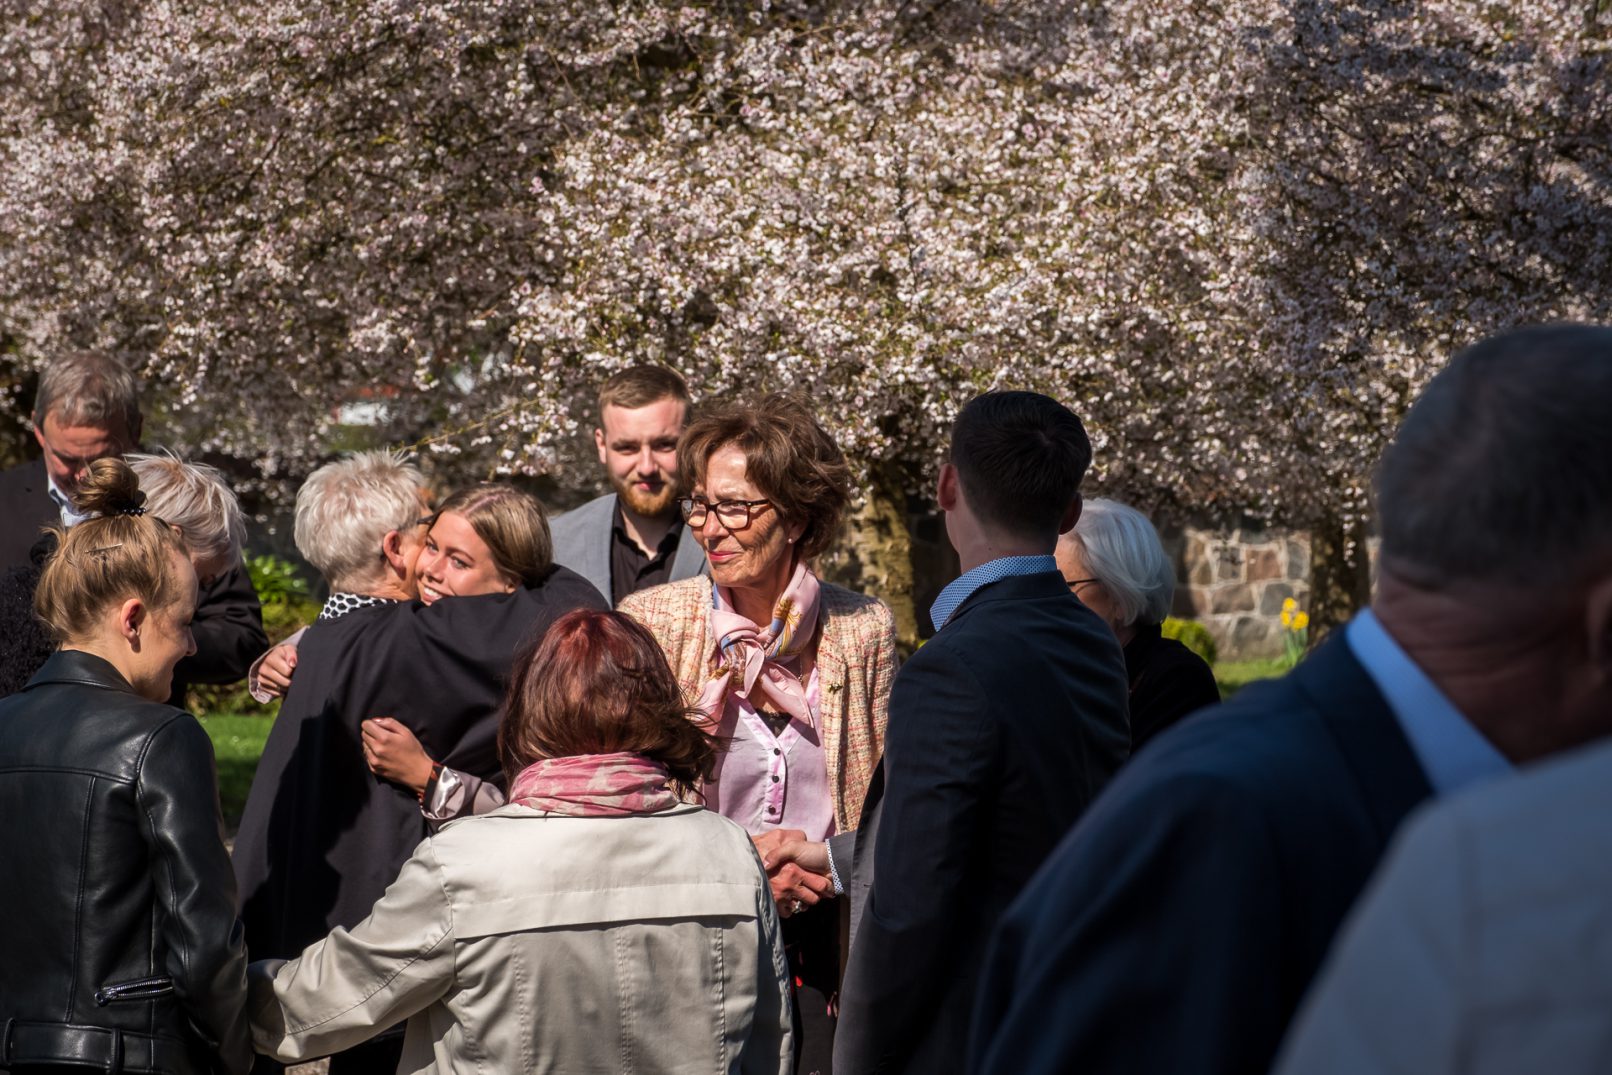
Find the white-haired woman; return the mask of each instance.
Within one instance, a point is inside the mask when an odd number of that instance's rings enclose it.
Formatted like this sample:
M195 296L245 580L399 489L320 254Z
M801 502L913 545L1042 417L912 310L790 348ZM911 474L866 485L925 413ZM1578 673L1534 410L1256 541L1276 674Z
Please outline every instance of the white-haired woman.
M1107 622L1122 645L1129 679L1132 754L1151 737L1194 711L1217 704L1220 699L1212 671L1204 661L1180 642L1162 637L1161 626L1173 603L1175 572L1150 521L1134 509L1109 499L1087 500L1077 526L1061 538L1055 554L1066 583L1078 598Z

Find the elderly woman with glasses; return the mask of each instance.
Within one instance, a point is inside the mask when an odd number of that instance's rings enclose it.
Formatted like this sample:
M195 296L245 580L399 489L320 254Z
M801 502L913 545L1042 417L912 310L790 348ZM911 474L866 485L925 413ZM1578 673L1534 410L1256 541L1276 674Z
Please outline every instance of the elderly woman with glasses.
M1162 636L1161 626L1172 605L1175 573L1151 522L1135 509L1108 499L1087 500L1077 525L1061 537L1055 555L1070 591L1107 622L1122 645L1130 686L1129 704L1133 755L1149 738L1198 709L1218 704L1220 695L1210 667L1182 643Z
M841 452L804 402L771 394L754 403L709 406L688 425L679 444L680 472L691 487L680 509L707 556L711 574L654 587L627 597L619 608L643 623L660 642L684 692L726 748L702 791L707 806L740 824L755 837L778 828L801 830L813 841L856 827L870 781L881 757L889 695L897 663L893 616L882 602L818 579L814 563L832 544L849 497L849 470ZM794 976L825 995L834 992L838 969L838 915L824 909L785 921L785 937ZM824 890L781 874L773 880L781 914L796 915ZM802 1001L804 1070L826 1038L822 1009Z

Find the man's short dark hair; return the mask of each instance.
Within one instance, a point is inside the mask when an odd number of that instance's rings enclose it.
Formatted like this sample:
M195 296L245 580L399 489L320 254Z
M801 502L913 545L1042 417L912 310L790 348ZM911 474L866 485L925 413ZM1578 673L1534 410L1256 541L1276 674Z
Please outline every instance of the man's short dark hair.
M993 528L1019 536L1055 540L1063 516L1076 497L1092 458L1091 445L1080 419L1064 405L1045 395L1024 391L1001 391L982 394L965 405L952 430L950 460L957 469L965 498L976 516Z
M668 367L654 364L644 364L627 368L612 375L603 382L598 392L598 406L601 423L604 409L612 404L630 410L646 406L670 398L689 406L691 398L685 381L677 372Z
M1519 330L1489 338L1459 353L1428 385L1411 409L1382 460L1377 483L1383 557L1394 559L1417 583L1434 587L1464 580L1532 581L1547 585L1575 583L1612 554L1612 456L1606 441L1612 426L1612 328L1560 324Z

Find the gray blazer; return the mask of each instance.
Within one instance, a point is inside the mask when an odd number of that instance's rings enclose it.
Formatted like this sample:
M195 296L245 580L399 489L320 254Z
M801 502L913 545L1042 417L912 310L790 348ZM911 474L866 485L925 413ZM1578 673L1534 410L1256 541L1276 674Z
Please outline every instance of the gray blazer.
M1584 1075L1612 1070L1612 935L1605 929L1612 903L1612 823L1612 745L1603 744L1435 803L1406 825L1393 853L1360 903L1293 1026L1277 1071L1284 1075L1371 1075L1397 1073L1496 1075L1520 1072Z
M554 519L551 524L555 562L583 576L608 599L612 593L610 543L616 499L616 493L608 493ZM704 573L708 562L692 530L684 526L673 560L670 581L677 581Z

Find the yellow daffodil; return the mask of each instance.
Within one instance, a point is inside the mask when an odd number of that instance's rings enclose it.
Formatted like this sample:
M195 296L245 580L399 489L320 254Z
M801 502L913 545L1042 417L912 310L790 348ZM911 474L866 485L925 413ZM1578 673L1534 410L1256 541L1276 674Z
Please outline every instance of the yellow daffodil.
M1283 627L1291 627L1293 618L1293 612L1289 609L1285 607L1280 614L1280 620Z
M1301 631L1306 629L1309 623L1309 618L1306 612L1300 611L1292 616L1292 623L1293 629Z
M1285 616L1290 616L1297 608L1297 603L1294 598L1290 597L1283 601L1282 610ZM1284 623L1287 621L1284 618Z

